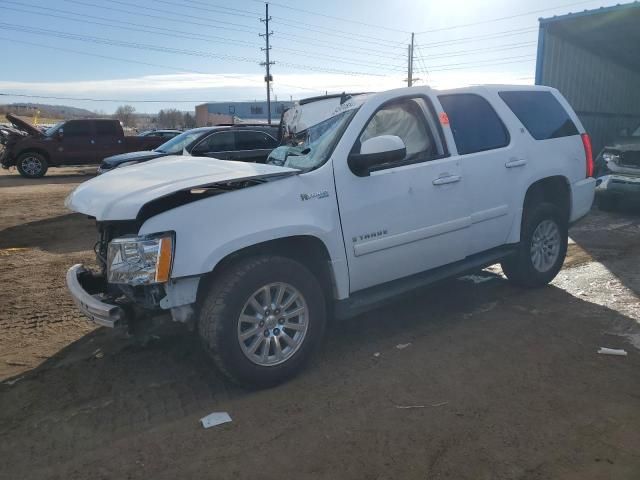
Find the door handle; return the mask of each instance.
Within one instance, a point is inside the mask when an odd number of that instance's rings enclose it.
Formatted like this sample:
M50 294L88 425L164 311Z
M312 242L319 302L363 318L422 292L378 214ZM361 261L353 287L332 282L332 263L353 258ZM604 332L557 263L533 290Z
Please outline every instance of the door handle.
M93 140L90 140L91 145L92 144L95 144L95 140L91 139Z
M450 176L445 176L439 177L432 182L435 186L449 184L458 182L460 181L462 177L458 175L448 175Z
M528 163L526 159L512 159L505 163L505 167L508 168L512 168L524 166Z

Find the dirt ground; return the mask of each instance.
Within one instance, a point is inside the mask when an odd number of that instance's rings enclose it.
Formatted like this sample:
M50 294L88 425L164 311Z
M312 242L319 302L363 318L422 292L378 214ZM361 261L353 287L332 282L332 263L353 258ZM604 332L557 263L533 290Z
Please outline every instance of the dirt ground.
M65 269L77 262L93 263L94 227L88 219L64 210L63 199L92 169L54 170L42 180L23 180L14 173L0 172L0 417L0 479L165 479L186 478L461 479L640 479L640 268L640 211L604 213L597 210L571 230L573 241L565 268L551 286L534 291L512 288L495 267L445 284L345 323L332 323L320 353L301 376L277 388L257 392L240 389L222 380L187 332L161 338L141 349L107 329L93 329L79 315L64 288ZM206 430L198 423L201 417L213 411L228 411L234 422ZM627 357L597 355L600 346L627 349Z

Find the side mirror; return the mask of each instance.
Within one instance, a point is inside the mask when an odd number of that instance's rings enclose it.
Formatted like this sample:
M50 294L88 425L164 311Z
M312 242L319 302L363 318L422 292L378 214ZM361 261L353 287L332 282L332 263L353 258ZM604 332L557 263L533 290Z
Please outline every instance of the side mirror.
M406 156L406 147L403 141L400 137L392 135L382 135L365 140L361 146L360 153L353 153L348 156L348 165L355 174L359 176L368 176L371 169L377 166L403 160Z
M626 137L630 136L629 134L629 130L628 128L624 128L619 131L619 136L622 137Z

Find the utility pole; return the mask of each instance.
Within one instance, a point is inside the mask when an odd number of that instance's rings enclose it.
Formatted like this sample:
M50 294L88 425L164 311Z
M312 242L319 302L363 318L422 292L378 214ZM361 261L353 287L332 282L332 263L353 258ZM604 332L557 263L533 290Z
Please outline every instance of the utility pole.
M270 66L276 62L270 62L270 50L269 39L273 32L269 30L269 21L272 19L269 15L269 4L265 2L265 18L259 20L265 24L265 33L258 35L265 38L266 46L260 50L265 51L266 57L266 61L259 64L266 67L265 81L267 86L267 103L268 123L271 124L271 104L270 95L271 97L270 85L272 78L270 72Z
M413 71L414 49L414 34L412 31L411 38L411 42L408 46L408 72L407 83L408 87L411 87L413 83Z

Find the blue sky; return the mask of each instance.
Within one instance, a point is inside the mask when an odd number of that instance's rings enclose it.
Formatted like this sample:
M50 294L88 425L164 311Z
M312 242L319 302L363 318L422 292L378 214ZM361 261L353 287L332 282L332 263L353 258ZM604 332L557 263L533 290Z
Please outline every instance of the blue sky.
M257 0L55 0L0 0L0 40L4 46L0 75L0 93L114 100L103 102L80 100L33 99L10 96L0 96L0 103L30 101L54 104L63 104L110 112L125 101L145 113L169 107L190 110L201 101L246 100L265 98L262 40L264 26L258 19L264 15L264 3ZM406 77L407 47L411 31L417 32L414 71L418 85L427 84L440 89L476 83L532 83L534 74L538 18L612 5L616 2L556 0L456 0L438 1L398 0L304 1L280 0L270 4L272 56L273 94L281 99L298 98L328 92L378 90L403 86Z

